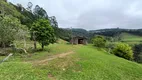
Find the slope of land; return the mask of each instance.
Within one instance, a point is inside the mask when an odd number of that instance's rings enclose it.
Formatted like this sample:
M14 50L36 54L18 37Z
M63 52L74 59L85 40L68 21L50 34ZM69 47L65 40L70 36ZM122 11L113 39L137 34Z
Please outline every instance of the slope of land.
M138 43L142 42L142 36L135 35L127 33L121 33L120 36L123 42L125 42L129 44L133 44L131 45L136 44L140 44Z
M123 41L131 41L129 42L133 41L131 42L136 41L142 41L142 36L139 36L127 33L122 33L120 36L122 37Z
M51 45L48 47L45 48L49 50L49 51L38 52L31 56L32 57L28 57L18 58L17 56L15 57L11 57L11 59L4 63L0 64L0 80L49 80L60 80L58 79L67 80L142 80L142 65L137 63L126 60L107 53L102 51L101 49L94 48L94 47L90 45L86 46L82 45L71 45L64 43L59 43L57 44ZM58 57L52 60L46 61L48 62L43 64L45 65L37 64L38 63L33 64L32 62L37 61L41 61L49 59L52 56L61 54L69 52L73 50L74 54L70 54L66 55L63 57Z
M126 60L115 56L104 52L94 48L95 47L89 46L83 46L75 52L77 53L75 54L73 54L69 59L69 57L67 58L68 62L66 61L62 62L64 61L61 59L56 60L52 62L51 62L50 66L52 65L52 68L48 67L51 71L52 69L51 73L58 79L69 80L142 80L142 65L134 62L128 61ZM67 66L67 63L69 67L63 66L62 66L64 63L65 62ZM53 64L53 63L57 62L59 64ZM54 70L55 68L56 70L56 71Z

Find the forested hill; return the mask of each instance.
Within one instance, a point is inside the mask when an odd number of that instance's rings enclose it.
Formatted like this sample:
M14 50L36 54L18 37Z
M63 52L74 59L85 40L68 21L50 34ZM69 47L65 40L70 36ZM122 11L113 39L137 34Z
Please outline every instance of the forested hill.
M25 25L25 27L29 29L30 30L32 26L33 23L37 20L43 18L41 19L45 19L49 20L51 25L54 29L56 36L57 37L63 39L67 41L69 41L71 37L71 29L66 29L60 28L58 27L58 23L55 16L49 16L44 8L43 8L38 5L34 4L35 5L37 6L33 6L33 4L31 2L27 3L27 7L24 7L19 3L15 5L11 3L6 1L7 0L0 0L0 14L4 16L6 16L10 15L16 18L20 21L20 24ZM88 32L86 30L82 29L72 29L72 32L74 36L86 36L86 37L88 36Z
M12 3L8 3L4 0L0 0L0 13L5 13L5 15L11 15L18 18L25 17L18 11L17 10L13 5Z
M108 29L92 30L88 31L84 29L80 28L75 28L71 29L67 28L60 28L58 27L58 23L55 16L49 16L44 8L43 8L38 5L34 4L35 5L37 6L33 6L33 4L31 2L27 3L27 7L24 7L20 4L15 5L11 3L6 1L7 0L0 0L0 14L3 15L1 14L7 15L11 15L19 20L21 24L26 26L26 28L30 29L33 23L37 20L41 18L46 19L50 21L50 23L54 29L56 36L57 37L65 40L68 41L70 40L71 36L83 36L89 38L90 38L96 35L102 35L106 36L113 37L123 32L130 33L136 35L142 36L142 29L126 29L114 28Z
M113 37L120 34L125 32L126 33L134 34L135 35L142 36L142 29L128 29L114 28L109 28L111 29L106 29L94 30L90 30L89 32L94 35L102 35L106 36Z
M93 30L88 31L84 29L78 28L68 29L70 28L63 28L65 29L60 29L58 32L62 33L60 34L62 35L58 34L63 37L62 38L62 39L67 40L69 40L72 34L72 36L81 36L89 38L89 39L95 36L96 35L101 35L109 37L114 37L118 36L122 33L128 33L139 36L142 36L142 29L128 29L114 28L107 29ZM63 34L66 33L68 34Z

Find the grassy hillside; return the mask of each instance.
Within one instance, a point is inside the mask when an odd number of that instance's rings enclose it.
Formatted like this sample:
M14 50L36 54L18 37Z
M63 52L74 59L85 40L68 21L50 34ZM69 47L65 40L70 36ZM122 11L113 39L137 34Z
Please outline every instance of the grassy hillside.
M46 74L45 72L45 74L41 72L43 70L39 70L35 68L33 68L31 64L22 62L6 62L2 64L0 64L0 80L36 80L34 79L39 80L46 80L47 79Z
M94 48L90 46L83 46L78 50L75 52L77 53L71 56L71 60L69 60L69 63L67 62L70 67L65 68L65 71L61 69L59 72L53 70L56 69L61 68L56 66L55 66L50 69L54 71L51 72L52 73L59 79L68 80L142 80L142 65L137 63L125 60L126 59L119 58L115 56L101 51ZM60 59L53 62L53 63L57 61L59 66L60 65L63 64L62 59Z
M127 33L122 33L121 36L123 41L131 41L129 42L133 41L131 42L137 41L135 42L139 41L142 41L142 36L139 36Z
M127 33L122 33L120 36L122 40L123 41L129 44L133 44L131 45L136 44L137 44L141 42L142 42L142 36L139 36Z
M94 47L90 45L86 46L82 45L71 45L67 44L64 42L60 42L57 44L51 45L48 47L45 48L49 51L38 52L34 54L30 57L21 57L23 58L15 57L11 57L11 59L7 62L0 64L0 80L47 80L60 80L58 79L67 80L142 80L142 65L134 62L128 61L126 60L107 53L102 51L101 49L94 48ZM60 57L50 61L44 61L52 56L63 53L70 52L68 51L73 51L74 53L64 57ZM38 62L42 62L43 63L38 63Z

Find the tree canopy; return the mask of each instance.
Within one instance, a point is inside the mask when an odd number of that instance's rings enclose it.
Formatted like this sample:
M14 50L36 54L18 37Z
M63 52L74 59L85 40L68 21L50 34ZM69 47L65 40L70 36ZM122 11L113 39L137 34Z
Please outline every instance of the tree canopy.
M18 35L17 35L20 29L21 30L23 27L23 25L21 25L20 21L16 18L10 15L4 16L3 14L1 18L0 16L0 42L3 47L7 46L6 45L6 44L10 44L11 43L15 40Z
M106 41L104 37L102 36L95 36L92 40L94 46L99 47L105 47L106 43Z
M55 38L54 30L51 26L49 21L45 19L41 19L37 20L35 23L34 22L32 27L31 30L35 35L37 41L41 44L42 48L43 50L45 45L49 45L50 43L54 43L56 39Z

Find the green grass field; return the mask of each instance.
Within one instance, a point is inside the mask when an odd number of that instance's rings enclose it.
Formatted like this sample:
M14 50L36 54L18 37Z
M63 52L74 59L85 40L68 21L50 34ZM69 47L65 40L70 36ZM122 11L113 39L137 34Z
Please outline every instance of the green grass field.
M142 80L142 65L137 63L125 60L126 59L119 58L115 56L101 51L94 48L95 47L89 46L83 46L75 52L77 53L75 54L73 54L70 58L69 62L64 62L67 63L68 63L69 67L57 66L56 64L52 64L57 62L58 62L58 65L63 65L62 59L54 60L56 61L51 62L50 66L52 65L52 67L48 67L46 67L50 69L52 74L58 79L69 80ZM68 57L67 59L69 59ZM66 70L63 70L64 69Z
M130 44L137 44L141 42L142 42L142 36L139 36L127 33L123 33L119 36L121 36L122 40L123 41Z
M8 61L1 64L0 65L0 80L142 80L142 65L137 63L126 60L122 58L117 57L111 54L109 54L101 50L96 48L91 45L83 46L85 45L70 45L63 42L63 43L54 44L47 47L46 48L47 51L39 52L37 52L30 57L21 57L15 56L17 57L11 57ZM55 59L47 62L43 64L35 64L31 62L33 61L38 61L46 59L50 57L51 56L63 53L69 52L70 51L74 51L74 53L69 55L65 57Z

